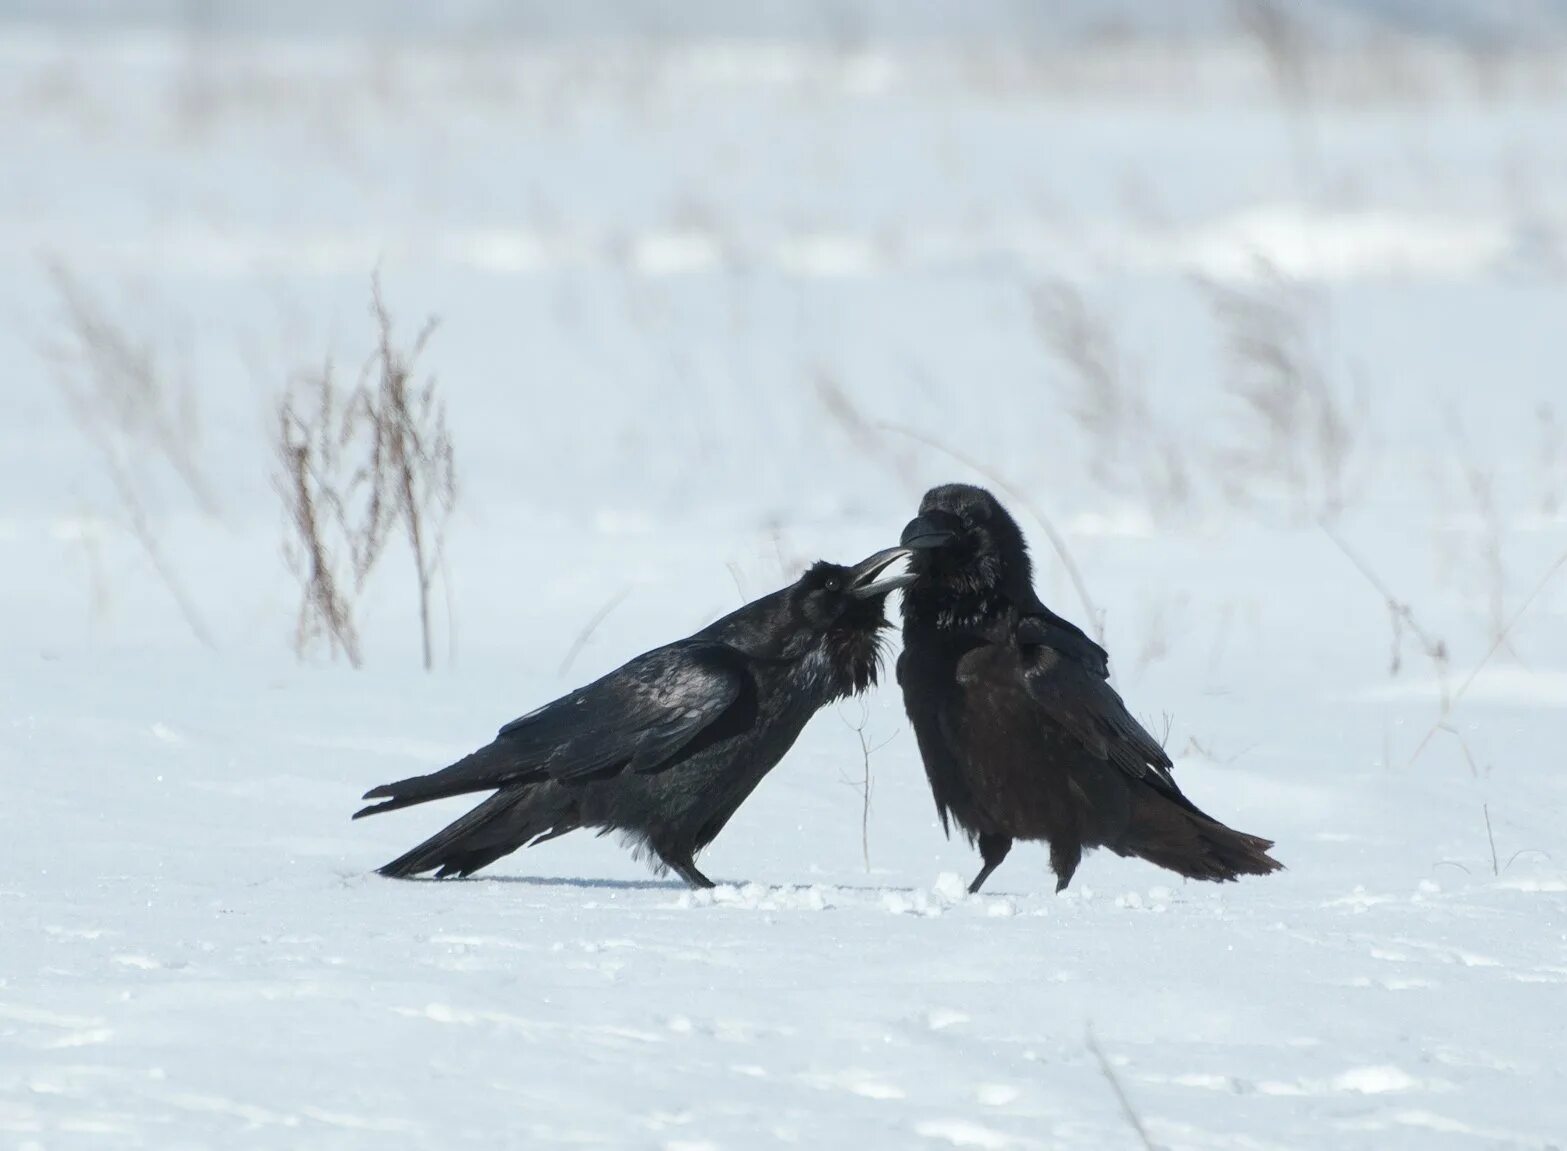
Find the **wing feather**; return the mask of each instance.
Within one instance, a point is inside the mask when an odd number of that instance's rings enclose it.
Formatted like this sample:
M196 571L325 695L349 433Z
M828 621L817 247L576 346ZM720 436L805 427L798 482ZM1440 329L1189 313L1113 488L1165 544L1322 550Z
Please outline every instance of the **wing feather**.
M665 766L734 704L750 682L739 654L722 643L683 641L642 654L613 672L503 726L493 742L443 770L379 786L364 797L389 801L358 812L365 815L444 797L499 788L523 780L551 779L567 782L615 771L655 772Z
M1132 716L1108 680L1108 661L1105 651L1069 622L1048 613L1025 616L1019 621L1015 633L1023 655L1023 677L1032 696L1050 720L1073 735L1092 755L1177 796L1181 794L1171 774L1172 762L1160 743Z

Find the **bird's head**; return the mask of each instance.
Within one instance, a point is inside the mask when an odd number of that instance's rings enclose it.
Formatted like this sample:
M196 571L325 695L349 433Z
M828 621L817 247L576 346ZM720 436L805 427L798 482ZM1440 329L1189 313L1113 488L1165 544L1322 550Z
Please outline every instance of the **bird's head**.
M900 544L910 551L909 569L915 578L905 598L905 614L911 606L952 622L986 614L1002 598L1018 605L1032 599L1031 568L1025 541L1016 522L989 491L969 484L949 484L929 489L922 499L918 515L903 529Z
M833 696L855 695L875 684L879 667L882 630L889 626L884 608L888 592L909 585L912 574L883 575L886 569L910 552L903 547L881 550L850 567L822 561L815 563L785 593L788 611L796 626L789 630L799 649L786 654L809 659L816 671L828 677Z

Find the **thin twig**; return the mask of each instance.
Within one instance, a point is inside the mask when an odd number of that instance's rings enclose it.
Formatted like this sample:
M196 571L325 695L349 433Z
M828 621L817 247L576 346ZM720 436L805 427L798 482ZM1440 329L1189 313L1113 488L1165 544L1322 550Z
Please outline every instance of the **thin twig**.
M1167 748L1173 724L1173 717L1171 713L1167 711L1162 711L1162 731L1158 739L1159 744L1161 748Z
M1447 723L1441 724L1441 730L1455 737L1470 769L1472 777L1477 778L1479 774L1477 762L1474 757L1467 741L1459 730ZM1489 774L1489 766L1486 773Z
M1393 630L1393 649L1390 673L1396 675L1401 666L1401 638L1403 629L1407 627L1415 636L1427 656L1436 667L1445 710L1448 698L1447 671L1449 656L1445 642L1432 636L1420 624L1409 605L1399 600L1363 557L1351 547L1326 519L1318 517L1318 526L1383 598L1389 612Z
M1123 1116L1136 1133L1143 1147L1148 1151L1158 1151L1158 1145L1153 1142L1114 1070L1098 1044L1091 1027L1086 1036L1087 1046L1098 1062L1100 1069L1118 1100Z
M869 761L870 749L861 727L857 732L862 750L863 773L862 810L861 826L862 836L862 858L865 871L868 875L871 869L868 842L868 829L873 783Z
M273 444L277 462L273 483L284 506L289 527L283 549L301 584L294 640L296 654L303 658L315 638L324 638L333 657L340 647L353 668L362 668L362 651L354 618L354 602L344 575L341 550L359 555L359 537L350 529L345 501L347 460L342 455L352 398L345 400L337 391L331 359L316 372L296 374L279 398Z
M870 754L885 744L872 748L866 738L865 732L869 714L867 706L861 700L859 721L853 725L843 720L856 734L861 745L863 770L861 778L857 781L844 776L844 782L860 788L862 799L861 826L862 838L862 856L865 870L868 874L871 869L868 842L868 832L873 784L870 762Z
M393 338L393 325L377 272L372 278L371 313L377 327L377 346L370 362L378 367L379 382L373 394L365 391L363 404L374 438L368 475L370 485L368 538L384 539L396 520L401 520L409 542L416 574L423 667L429 671L433 666L430 601L433 581L440 572L446 526L456 501L452 443L446 426L445 409L433 377L417 390L412 384L416 363L438 325L433 317L427 320L405 353L397 348Z
M632 589L630 584L617 592L598 609L579 632L568 650L557 671L558 676L563 677L568 673L575 660L599 626L631 593Z
M141 545L152 567L170 595L186 624L198 641L210 650L217 650L218 645L189 592L164 554L161 545L130 480L111 453L104 456L106 467L127 516L132 534Z
M1499 867L1494 836L1488 810L1488 804L1482 804L1493 866L1493 876L1499 876Z
M731 560L726 562L726 567L731 577L742 604L747 600L742 575L738 565L735 561Z
M1509 634L1554 577L1567 563L1567 551L1564 551L1552 564L1535 587L1495 638L1489 650L1446 703L1440 716L1421 740L1407 763L1412 767L1430 741L1443 725L1448 715L1457 705L1482 670L1507 641Z
M1026 510L1042 528L1063 565L1084 607L1097 640L1103 645L1105 641L1103 618L1094 603L1084 580L1061 535L1050 518L1012 484L990 469L968 456L918 431L898 424L882 421L875 425L877 429L905 436L943 453L982 476Z
M1501 869L1505 873L1514 861L1521 856L1528 855L1538 855L1548 861L1552 858L1549 852L1542 849L1530 848L1522 848L1513 853L1506 862L1502 864Z

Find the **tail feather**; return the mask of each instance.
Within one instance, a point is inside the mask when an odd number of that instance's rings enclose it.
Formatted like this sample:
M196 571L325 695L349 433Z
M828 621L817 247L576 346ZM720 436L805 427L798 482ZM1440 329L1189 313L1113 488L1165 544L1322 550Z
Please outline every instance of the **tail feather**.
M1219 882L1235 881L1240 875L1265 875L1284 868L1282 864L1267 853L1274 845L1273 841L1234 830L1207 815L1192 805L1181 806L1150 788L1139 793L1134 802L1130 824L1121 839L1110 846L1118 855L1139 857L1191 879Z
M559 786L550 783L511 786L501 791L408 852L378 869L383 876L405 878L436 869L437 877L467 876L523 846L569 832L581 825L575 797Z
M365 793L364 800L381 799L387 801L364 807L354 813L353 820L438 799L500 788L528 777L535 764L520 756L510 740L497 740L439 771L378 786Z

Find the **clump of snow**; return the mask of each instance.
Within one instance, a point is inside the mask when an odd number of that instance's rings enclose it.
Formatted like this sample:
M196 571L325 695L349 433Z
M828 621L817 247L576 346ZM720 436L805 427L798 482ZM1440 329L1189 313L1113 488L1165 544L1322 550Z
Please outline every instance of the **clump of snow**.
M722 884L710 889L682 892L676 902L676 906L684 908L701 907L719 907L758 911L822 911L832 906L829 898L830 890L820 885L802 886L771 886L753 882L740 885Z
M1410 1091L1422 1086L1421 1082L1400 1069L1392 1066L1369 1066L1349 1070L1335 1077L1331 1082L1331 1089L1370 1095Z

